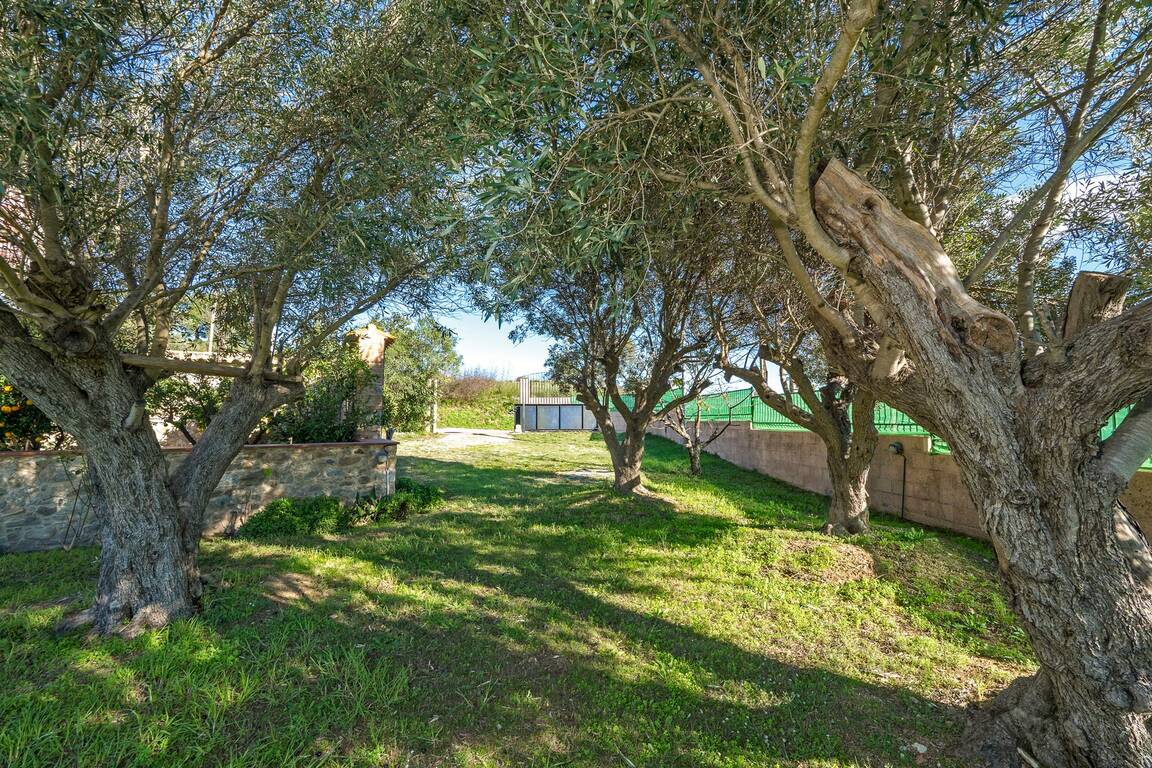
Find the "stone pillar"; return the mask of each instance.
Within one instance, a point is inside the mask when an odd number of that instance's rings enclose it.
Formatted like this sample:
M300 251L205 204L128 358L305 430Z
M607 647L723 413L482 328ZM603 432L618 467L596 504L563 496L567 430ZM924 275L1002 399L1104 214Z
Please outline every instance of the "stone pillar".
M382 387L387 348L395 341L395 337L371 323L364 327L347 332L344 343L355 346L362 360L367 363L372 373L372 380L357 396L358 403L374 414L378 414L382 404ZM356 436L358 440L375 440L383 437L382 430L377 417L371 424L359 430Z

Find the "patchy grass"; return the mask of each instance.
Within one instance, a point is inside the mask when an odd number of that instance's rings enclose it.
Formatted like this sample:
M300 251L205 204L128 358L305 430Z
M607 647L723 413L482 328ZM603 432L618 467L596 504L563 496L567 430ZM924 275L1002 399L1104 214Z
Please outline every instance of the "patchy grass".
M402 443L401 473L446 489L448 500L432 514L362 528L347 536L305 537L266 542L214 541L204 544L203 570L218 582L199 617L127 642L50 634L70 598L90 599L96 566L94 550L0 556L0 764L13 768L39 766L571 766L953 766L965 705L1030 668L1026 643L997 590L990 551L977 542L880 518L872 535L838 543L815 534L825 501L706 456L703 478L689 477L681 448L654 438L649 448L648 484L663 500L631 500L613 496L599 473L608 465L602 443L582 434L520 435L501 445L450 448L432 438ZM918 758L913 742L929 748Z

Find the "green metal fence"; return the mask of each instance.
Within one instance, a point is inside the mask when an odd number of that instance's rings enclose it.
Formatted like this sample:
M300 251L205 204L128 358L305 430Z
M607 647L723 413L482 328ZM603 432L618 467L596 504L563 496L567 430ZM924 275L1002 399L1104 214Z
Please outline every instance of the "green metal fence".
M750 422L752 429L783 431L806 431L802 427L773 409L756 396L754 389L748 388L704 395L684 405L686 419L695 419L698 410L701 421ZM907 415L884 403L876 403L874 418L878 432L885 435L902 435L927 437L931 439L931 452L936 453L951 453L946 441L926 430ZM1108 439L1128 414L1131 407L1126 407L1113 414L1101 429L1101 440ZM805 411L809 410L798 394L792 396L792 404ZM680 396L681 390L669 391L661 400L665 403ZM1152 457L1142 465L1144 469L1152 469ZM625 401L630 407L633 401L631 395L623 395Z
M757 397L753 388L748 388L704 395L684 406L686 418L694 419L699 410L701 421L718 421L751 422L752 428L785 431L805 431L803 427L773 409ZM886 434L902 434L926 436L930 434L908 416L890 406L881 403L876 405L875 422L879 430ZM809 410L799 395L793 394L792 399L793 405L804 411ZM661 399L666 402L680 396L679 390L672 390Z

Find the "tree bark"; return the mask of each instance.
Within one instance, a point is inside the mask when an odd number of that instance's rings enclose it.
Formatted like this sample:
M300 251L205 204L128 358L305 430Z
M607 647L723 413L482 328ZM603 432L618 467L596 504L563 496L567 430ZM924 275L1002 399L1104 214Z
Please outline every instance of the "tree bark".
M847 456L829 449L827 457L827 463L832 489L826 520L823 531L827 535L841 536L860 534L868 531L869 521L867 484L869 463L852 454Z
M1149 768L1152 764L1152 738L1147 727L1152 708L1152 555L1146 538L1117 501L1129 480L1130 452L1152 453L1150 435L1126 432L1138 446L1111 442L1125 427L1101 446L1099 426L1122 405L1144 401L1152 392L1152 308L1145 306L1085 329L1059 350L1023 357L1012 320L979 304L965 292L948 257L930 233L895 212L881 194L835 160L824 169L814 194L822 225L851 252L850 276L866 289L858 294L873 320L907 354L907 363L876 373L865 339L848 344L828 336L822 340L854 377L872 376L872 390L948 441L997 555L1002 581L1039 662L1039 675L1015 683L979 717L973 736L994 765L1020 765L1020 755L1045 768Z
M687 446L690 462L690 474L693 476L699 476L701 473L701 454L702 450L698 434L696 437L688 441Z
M220 480L260 418L272 408L290 398L297 388L266 384L256 376L236 379L219 414L207 427L185 460L172 473L145 416L141 424L127 427L115 422L115 414L127 407L123 402L105 419L77 428L75 433L86 452L96 506L101 522L101 565L95 604L89 613L78 615L73 623L92 622L97 633L131 635L164 625L173 619L190 616L198 610L202 591L198 560L207 504ZM104 373L104 381L116 380L117 372L113 369Z
M95 507L101 527L100 569L94 605L61 623L61 630L91 624L100 634L132 634L196 612L202 588L197 561L205 507L215 486L261 416L300 390L298 384L267 384L260 375L237 379L224 406L178 469L171 473L143 409L143 394L154 380L144 372L123 364L119 352L105 339L99 339L87 355L51 355L36 345L11 314L0 310L0 359L6 372L56 424L75 437L85 451Z
M173 619L190 616L197 610L201 591L197 558L183 546L178 505L169 487L166 461L149 429L146 434L95 434L95 429L83 437L95 504L101 525L101 556L96 598L89 615L80 616L81 621L91 620L95 631L102 634L120 633L130 636L147 629L165 625Z
M824 533L837 536L861 534L867 532L869 525L867 479L878 438L874 422L875 396L839 375L833 375L821 390L820 404L825 418L816 420L823 427L816 432L824 441L827 452L827 462L832 490Z
M637 425L626 423L624 435L619 438L612 423L610 418L600 426L612 460L614 475L613 489L618 493L632 495L639 495L648 493L642 483L642 465L644 453L644 431L638 430Z
M22 341L14 332L0 348L7 373L35 397L46 414L76 438L85 452L94 505L100 524L101 556L95 604L61 624L61 629L90 624L101 634L121 633L131 635L193 613L199 604L200 584L196 558L186 552L182 539L182 524L178 498L170 484L167 464L143 407L143 394L152 379L121 364L118 352L102 340L88 356L53 358Z
M1139 558L1148 552L1146 539L1116 499L1118 486L1096 473L1077 467L1071 456L1054 456L1035 440L1020 439L978 463L957 457L999 555L1002 579L1030 637L1041 670L1036 676L1018 681L992 702L970 733L987 759L1012 759L1017 748L1025 750L1044 766L1130 767L1152 765L1152 742L1147 725L1152 706L1152 668L1148 665L1152 624L1152 590Z

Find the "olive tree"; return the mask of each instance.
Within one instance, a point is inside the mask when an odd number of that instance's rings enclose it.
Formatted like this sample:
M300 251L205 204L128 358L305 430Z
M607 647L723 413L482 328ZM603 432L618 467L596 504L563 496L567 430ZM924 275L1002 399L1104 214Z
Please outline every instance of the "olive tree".
M1148 719L1152 706L1152 560L1147 540L1117 500L1125 485L1152 449L1144 401L1152 392L1147 306L1123 313L1124 280L1083 274L1072 289L1060 331L1038 343L1029 289L1030 236L1021 252L1018 322L973 300L934 233L931 219L890 202L887 195L831 156L814 187L810 181L811 160L827 107L876 11L867 0L850 5L837 41L826 57L788 155L790 168L769 157L746 157L745 179L762 203L844 277L875 331L862 334L839 309L812 295L824 349L848 375L948 440L997 553L1003 580L1040 661L1040 672L1011 686L990 710L993 727L980 730L979 736L1002 735L1006 755L1018 750L1048 765L1146 765L1152 756ZM1128 28L1131 17L1104 2L1087 16L1087 61L1078 97L1102 110L1093 126L1105 130L1125 109L1147 97L1152 64L1146 30ZM753 121L730 120L731 146L740 152L771 118L748 102L749 92L715 77L714 52L702 48L679 27L668 25L669 32L695 61L721 115L752 114ZM1102 443L1099 427L1120 408L1131 403L1137 407L1118 431ZM1111 92L1104 105L1091 95L1097 66L1112 70ZM1038 239L1046 235L1046 204L1020 216ZM1089 145L1094 128L1070 125ZM1100 52L1111 31L1115 61ZM794 267L792 276L811 286L809 271ZM1042 15L1033 21L1061 23Z
M695 248L694 238L660 233L641 250L629 243L607 248L597 256L584 256L582 265L574 269L559 263L547 269L535 268L529 281L519 288L515 301L525 329L555 339L547 362L552 379L572 389L594 416L612 459L615 490L622 493L645 493L641 472L648 426L698 396L709 383L705 376L685 380L682 372L715 359L714 339L705 312L705 295L700 286L712 266L708 256ZM624 429L618 433L612 416L617 413ZM670 395L675 381L684 386Z
M720 341L719 369L750 384L761 402L820 438L824 445L831 492L823 531L831 536L866 533L869 525L867 480L878 437L874 423L874 395L826 360L809 303L799 290L779 255L761 250L759 241L741 249L738 261L732 264L723 286L710 286L716 332ZM851 300L841 280L827 269L820 271L821 294L843 307ZM772 374L779 375L779 389L772 387Z
M214 10L177 0L143 3L116 2L62 7L9 3L0 13L5 45L0 50L0 135L6 151L0 161L0 370L85 449L101 532L100 570L94 606L74 618L102 633L138 631L196 611L202 586L196 559L206 502L225 469L263 415L300 394L299 370L327 338L385 297L423 291L438 260L425 233L441 194L435 155L413 137L439 135L430 74L442 59L416 60L437 47L454 50L450 33L436 31L419 2L369 6L226 2ZM145 417L145 393L172 370L197 372L196 366L165 357L181 306L210 294L219 304L220 320L245 355L220 409L180 467L170 471Z
M727 391L719 393L721 405L714 405L715 397L703 397L704 391L709 388L716 373L715 360L706 360L686 368L673 382L675 391L688 391L697 393L695 397L663 413L659 420L682 440L689 457L689 473L695 477L701 474L701 454L712 444L723 436L731 425L731 410L735 404L730 401ZM720 411L727 411L727 420L719 421ZM707 413L711 408L717 408L715 413Z
M1095 170L1101 157L1130 155L1123 131L1149 107L1152 56L1149 19L1136 2L1003 4L915 2L880 8L871 0L854 0L840 13L804 4L590 4L577 23L534 4L521 20L548 40L557 27L573 31L507 76L510 82L564 92L584 137L596 136L621 165L644 169L667 184L761 207L771 223L762 236L779 251L828 360L851 380L947 439L995 549L1004 584L1033 645L1041 669L1010 687L985 713L991 720L973 731L995 760L1057 766L1145 766L1152 760L1152 557L1147 540L1117 500L1131 476L1152 451L1152 349L1149 344L1152 304L1124 311L1125 280L1089 273L1078 277L1058 318L1036 312L1035 270L1057 250L1068 179ZM940 241L955 243L968 207L1027 179L1022 194L998 195L1011 213L987 246L965 249L976 265L965 282ZM971 296L985 268L1008 264L1017 286L1009 315ZM829 301L797 243L844 281L853 299L848 307ZM1128 404L1135 409L1111 438L1100 440L1100 425ZM623 125L643 125L654 139L638 141ZM566 158L581 164L588 153L567 153Z

